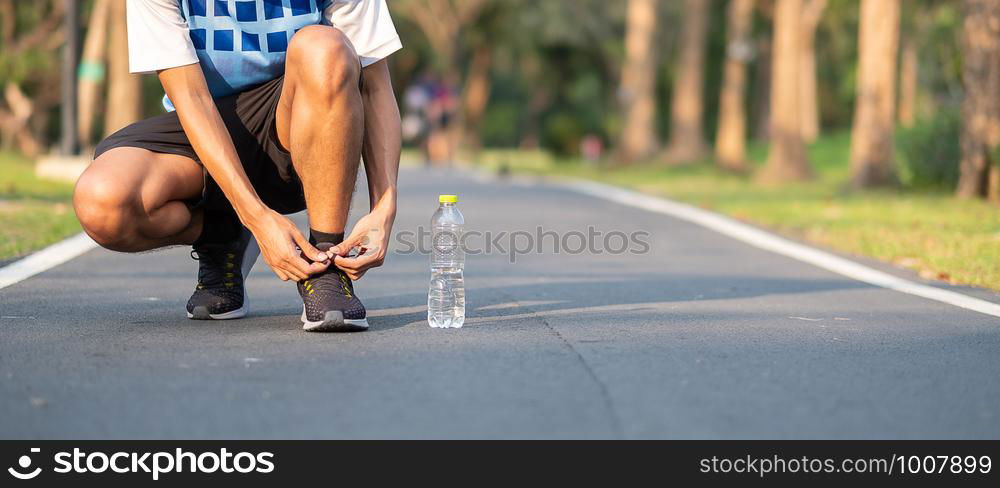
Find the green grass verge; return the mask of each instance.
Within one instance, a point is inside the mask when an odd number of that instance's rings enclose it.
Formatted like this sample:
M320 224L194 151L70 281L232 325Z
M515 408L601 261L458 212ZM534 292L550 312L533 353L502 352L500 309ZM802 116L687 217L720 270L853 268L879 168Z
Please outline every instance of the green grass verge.
M0 261L6 261L22 256L80 231L80 227L71 206L72 184L39 179L35 176L32 162L14 154L0 152Z
M712 210L801 239L847 253L874 258L918 271L925 278L985 287L1000 291L1000 209L983 202L957 200L949 194L906 191L852 191L845 186L848 179L849 133L827 135L809 148L809 156L817 177L812 182L777 186L759 186L750 177L732 174L717 169L710 161L675 167L654 164L607 168L574 161L559 161L541 152L487 151L480 159L484 165L495 168L506 166L515 172L558 177L587 178L679 200ZM766 145L755 144L748 150L751 161L759 167L767 157Z

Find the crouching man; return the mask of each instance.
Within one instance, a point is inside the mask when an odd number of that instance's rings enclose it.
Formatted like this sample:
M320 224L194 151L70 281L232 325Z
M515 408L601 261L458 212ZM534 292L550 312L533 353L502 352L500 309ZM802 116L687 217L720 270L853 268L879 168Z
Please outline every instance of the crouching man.
M259 253L280 279L295 281L303 303L302 323L307 331L356 331L368 329L365 307L354 292L352 282L383 262L396 210L398 160L400 152L400 121L385 58L402 47L384 0L127 0L130 70L135 73L156 72L166 93L167 113L144 120L116 132L98 145L94 161L78 181L74 197L75 210L86 232L103 247L120 252L140 252L168 246L190 245L199 265L197 285L187 305L187 317L200 320L241 318L249 312L244 282ZM363 158L372 206L346 239L344 232L358 167ZM285 215L308 209L310 234L307 239Z

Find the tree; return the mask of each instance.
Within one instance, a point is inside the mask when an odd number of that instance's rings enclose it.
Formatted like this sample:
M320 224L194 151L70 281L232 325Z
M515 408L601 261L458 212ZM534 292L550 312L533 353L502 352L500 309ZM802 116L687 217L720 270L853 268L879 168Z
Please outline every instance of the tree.
M493 48L488 45L480 45L474 49L468 72L467 79L462 94L462 112L463 118L461 144L474 153L481 148L480 127L488 105L491 87L491 71L493 55Z
M657 68L655 42L657 27L657 0L629 0L627 9L625 51L619 94L621 99L623 123L619 145L619 160L628 163L647 158L653 155L657 150L655 81Z
M60 102L59 51L65 40L62 27L65 17L64 2L51 0L27 2L16 2L12 0L0 0L0 87L2 91L0 98L0 150L15 148L27 156L35 156L45 149L48 141L47 134L50 117Z
M142 115L141 82L139 75L134 75L129 72L128 60L128 46L126 28L125 0L113 0L110 15L111 25L109 46L108 83L108 94L105 115L105 133L110 134L140 119Z
M753 53L751 34L753 16L754 0L732 0L727 9L728 25L726 56L723 83L720 95L720 105L719 122L716 140L716 159L722 167L736 171L746 171L746 135L747 117L745 107L745 98L747 71L747 64Z
M909 127L913 125L916 119L916 108L918 89L919 60L916 40L911 32L903 36L900 69L898 119L900 124L905 127Z
M687 162L701 157L706 152L702 126L703 116L703 94L706 40L709 0L685 0L681 38L680 55L677 62L677 77L673 88L671 110L670 141L665 158L670 162Z
M820 134L820 117L818 105L817 74L815 40L817 27L827 4L827 0L807 0L803 7L801 24L802 30L800 57L800 87L801 93L800 102L802 128L804 139L808 142L814 142Z
M91 141L97 108L100 102L101 95L100 91L105 77L105 54L108 43L108 21L112 0L96 0L91 11L81 58L80 75L78 82L78 136L81 144L87 146Z
M780 182L811 179L812 173L808 163L801 127L800 89L801 79L799 71L801 64L800 50L802 30L800 24L802 14L803 0L776 0L774 11L774 29L772 47L771 100L770 109L770 147L768 161L758 176L759 180L766 182Z
M853 126L850 163L852 184L856 187L869 187L896 184L893 148L898 42L900 18L900 0L863 0L861 4L859 35L859 63L858 82Z
M963 82L965 89L965 96L962 107L962 118L960 178L957 189L957 195L964 198L988 197L993 202L1000 203L1000 3L993 0L964 0L963 47L964 53Z

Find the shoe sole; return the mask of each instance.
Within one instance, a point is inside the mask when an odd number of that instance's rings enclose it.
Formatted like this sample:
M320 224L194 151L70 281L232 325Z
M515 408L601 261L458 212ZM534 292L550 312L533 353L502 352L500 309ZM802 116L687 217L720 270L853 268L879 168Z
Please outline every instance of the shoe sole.
M206 306L202 306L194 307L193 311L187 313L187 318L194 320L231 320L245 317L249 311L248 301L245 295L243 306L239 309L224 313L218 314L210 314Z
M344 319L342 311L327 311L322 321L309 321L303 308L303 312L300 318L303 323L303 330L310 332L332 332L336 333L363 332L369 329L367 318L359 319Z

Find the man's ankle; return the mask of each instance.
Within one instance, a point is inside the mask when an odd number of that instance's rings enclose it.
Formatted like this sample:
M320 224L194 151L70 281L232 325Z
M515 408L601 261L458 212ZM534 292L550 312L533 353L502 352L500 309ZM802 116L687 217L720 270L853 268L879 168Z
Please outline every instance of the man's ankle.
M239 220L235 215L228 212L224 212L204 210L202 213L201 228L201 234L192 245L195 246L217 244L225 244L234 241L239 237L242 225Z
M334 245L340 244L344 239L344 232L336 233L328 233L315 230L310 228L309 242L314 246L323 243Z

